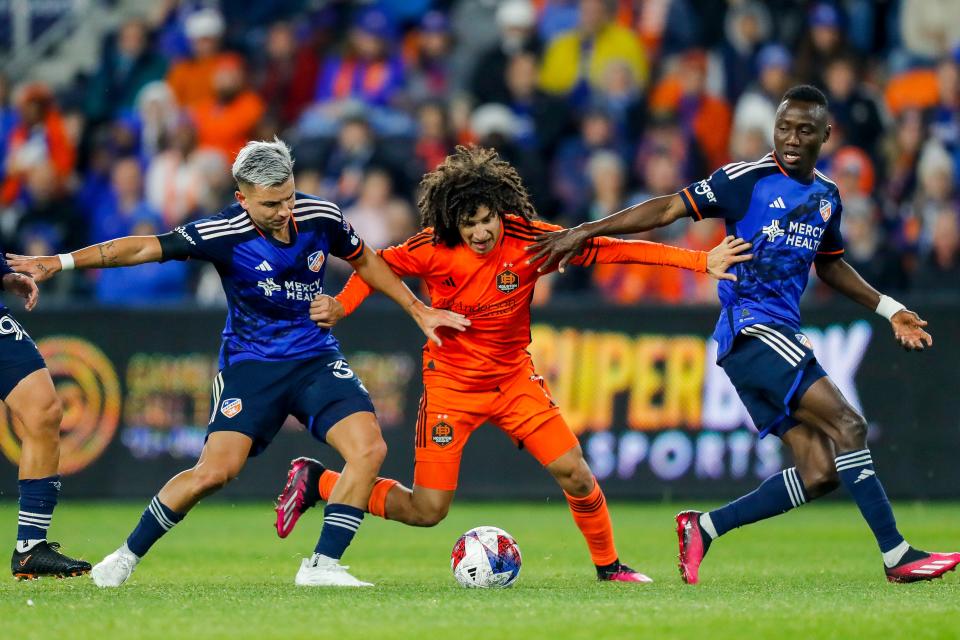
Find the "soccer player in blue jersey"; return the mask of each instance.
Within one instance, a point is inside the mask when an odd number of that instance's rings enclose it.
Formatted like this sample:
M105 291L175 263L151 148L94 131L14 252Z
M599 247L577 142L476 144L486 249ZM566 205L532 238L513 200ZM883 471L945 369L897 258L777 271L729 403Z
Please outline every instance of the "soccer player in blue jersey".
M58 473L60 428L63 410L49 371L33 340L5 306L0 302L0 397L16 423L22 442L19 466L19 502L17 540L11 561L12 574L19 579L34 579L43 576L70 577L88 572L91 568L88 562L67 557L59 551L59 544L46 539L61 485ZM38 300L38 289L33 279L13 271L4 258L0 256L0 288L24 299L26 311L33 310Z
M350 227L335 204L295 191L291 153L283 142L249 142L238 154L231 171L237 183L236 202L214 216L188 224L160 236L125 237L57 256L40 257L10 256L10 266L41 281L64 269L118 267L165 260L195 258L213 263L220 274L228 304L206 442L196 466L173 477L150 502L136 527L119 549L94 566L91 573L97 586L116 587L124 582L153 544L183 519L196 502L222 488L241 471L248 457L257 455L270 443L289 414L296 416L318 440L324 441L340 453L347 464L325 510L324 525L313 556L303 561L294 581L303 586L370 586L347 573L339 561L361 523L386 447L367 391L351 369L329 329L318 326L308 317L311 300L322 291L324 271L329 254L346 260L367 281L403 307L431 340L439 341L436 331L440 326L463 330L470 322L458 314L427 308Z
M840 224L842 206L836 185L814 168L822 145L830 137L827 100L821 91L807 84L789 89L775 114L774 150L757 161L729 164L673 195L655 198L579 227L541 236L529 249L535 252L530 261L544 260L541 270L558 262L562 271L590 237L639 232L666 225L682 217L725 219L727 232L753 243L754 260L736 265L737 282L721 281L718 287L722 310L713 335L718 344L718 364L725 370L763 437L771 433L781 438L792 452L796 465L766 480L755 491L709 513L684 511L677 515L681 574L686 583L697 583L699 567L712 542L730 530L783 513L845 485L877 539L888 580L896 583L937 578L960 563L960 553L930 553L914 549L901 535L867 447L867 423L844 398L815 359L807 338L800 333L799 299L807 283L811 263L825 284L890 320L895 338L905 349L921 351L933 345L931 336L922 328L928 324L898 302L876 291L844 260Z

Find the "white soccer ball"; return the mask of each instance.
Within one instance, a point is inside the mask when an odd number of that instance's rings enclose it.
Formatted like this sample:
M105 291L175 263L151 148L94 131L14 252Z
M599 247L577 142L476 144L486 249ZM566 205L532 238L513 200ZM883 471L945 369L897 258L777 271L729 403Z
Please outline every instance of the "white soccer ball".
M519 547L513 537L504 530L491 526L481 526L469 530L458 539L453 548L451 555L451 569L456 580L461 586L469 588L503 588L512 585L519 575L521 567L521 555Z

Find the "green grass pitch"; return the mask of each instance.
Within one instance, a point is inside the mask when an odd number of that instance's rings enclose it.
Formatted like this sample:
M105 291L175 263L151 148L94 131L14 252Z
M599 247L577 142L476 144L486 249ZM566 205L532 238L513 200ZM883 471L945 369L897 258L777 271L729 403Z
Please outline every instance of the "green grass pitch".
M702 583L694 588L680 583L675 563L676 549L672 518L678 505L611 504L621 558L656 581L648 586L597 583L584 545L563 503L552 501L536 504L458 503L445 521L433 529L414 529L368 517L344 560L358 577L378 583L372 590L299 589L292 582L301 557L311 552L321 524L320 510L306 514L291 537L280 541L273 530L271 504L203 503L150 553L129 582L118 590L97 590L88 577L18 583L10 577L0 582L0 637L13 639L206 638L416 638L420 640L491 638L701 638L709 640L728 638L960 638L960 577L955 573L932 583L893 586L885 581L875 543L852 503L813 504L788 515L731 533L713 546L702 570ZM515 587L498 591L462 590L449 572L449 551L460 532L483 523L502 527L517 537L525 564ZM65 502L57 511L50 537L64 542L66 552L95 561L116 548L139 516L143 504ZM915 544L935 551L960 548L960 504L900 504L898 510L900 528ZM16 519L15 503L0 503L0 520L12 530Z

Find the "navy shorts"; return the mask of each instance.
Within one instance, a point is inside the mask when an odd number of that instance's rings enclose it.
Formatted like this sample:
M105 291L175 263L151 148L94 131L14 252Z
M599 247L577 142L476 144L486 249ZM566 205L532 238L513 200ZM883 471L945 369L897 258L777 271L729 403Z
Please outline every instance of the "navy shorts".
M0 318L0 399L5 400L12 390L27 376L35 371L45 368L46 365L35 343L19 323L8 313L1 313Z
M777 324L758 324L744 328L736 338L730 351L719 363L729 377L760 433L761 438L771 433L779 437L799 423L790 416L800 398L813 383L827 375L815 358L807 338L789 327Z
M331 426L357 412L375 412L371 399L359 378L350 368L342 353L331 353L308 359L281 361L246 360L227 366L214 378L210 419L206 436L217 431L231 431L246 434L254 440L250 455L255 456L263 451L277 434L288 415L292 415L304 424L313 436L323 442Z

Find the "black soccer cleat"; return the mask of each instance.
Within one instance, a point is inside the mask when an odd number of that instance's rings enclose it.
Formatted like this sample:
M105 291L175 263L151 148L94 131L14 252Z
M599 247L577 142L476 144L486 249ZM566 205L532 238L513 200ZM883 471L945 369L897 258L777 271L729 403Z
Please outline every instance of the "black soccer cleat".
M56 542L50 542L43 540L24 553L14 550L11 562L12 573L14 577L20 580L37 579L43 576L49 576L61 578L80 576L87 573L92 569L89 562L68 557L59 551L61 545Z
M653 583L652 579L645 575L634 570L617 560L610 565L602 566L596 566L597 574L598 581L622 582L643 583Z

